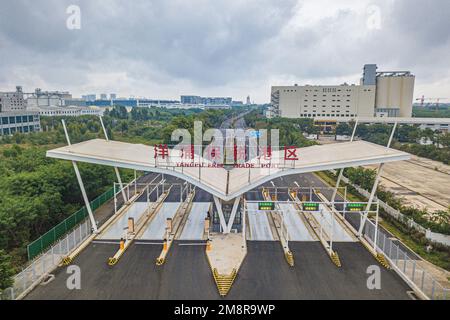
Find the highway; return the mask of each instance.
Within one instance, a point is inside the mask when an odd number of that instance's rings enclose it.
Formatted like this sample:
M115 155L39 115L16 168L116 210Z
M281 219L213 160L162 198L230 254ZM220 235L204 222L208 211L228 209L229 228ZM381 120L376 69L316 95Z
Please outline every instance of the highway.
M406 292L410 289L398 276L395 272L380 268L382 283L381 290L369 290L366 285L367 277L366 270L369 265L376 264L374 259L361 245L354 243L335 243L344 265L338 269L326 255L318 242L290 242L290 248L294 253L296 261L295 267L290 267L286 264L280 244L274 241L249 241L247 255L230 292L225 299L333 299L410 299ZM180 245L187 242L176 241L170 251L166 263L158 268L154 262L161 250L161 245L134 242L116 266L110 268L106 263L107 258L115 252L117 245L105 244L91 244L74 262L81 268L81 290L68 290L65 282L69 276L66 272L66 267L60 268L55 272L55 280L44 286L39 286L26 297L26 299L55 300L82 299L119 299L132 300L155 299L221 299L214 283L204 250L204 245Z

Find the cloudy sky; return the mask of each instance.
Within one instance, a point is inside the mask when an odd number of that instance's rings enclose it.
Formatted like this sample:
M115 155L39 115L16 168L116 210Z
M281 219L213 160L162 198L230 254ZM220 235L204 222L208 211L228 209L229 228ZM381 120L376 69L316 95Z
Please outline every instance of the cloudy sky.
M192 94L208 96L230 96L243 101L248 94L257 103L269 102L270 85L358 83L364 63L377 63L380 70L411 70L416 76L415 96L450 97L450 1L446 0L298 0L161 0L155 1L145 0L1 0L0 12L0 90L13 90L16 85L22 85L27 92L39 87L45 90L69 90L76 96L88 93L116 93L122 96L144 96L154 98L179 99L180 94ZM80 29L69 29L66 22L77 22L67 10L71 4L80 7Z

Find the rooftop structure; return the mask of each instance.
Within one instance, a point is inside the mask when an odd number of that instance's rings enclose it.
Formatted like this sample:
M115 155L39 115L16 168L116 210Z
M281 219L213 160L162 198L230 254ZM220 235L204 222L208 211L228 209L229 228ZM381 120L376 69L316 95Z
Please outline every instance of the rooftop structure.
M298 173L310 172L403 160L409 159L410 155L406 153L367 142L361 141L321 146L315 146L298 149L297 152L300 156L298 161L281 161L277 167L262 170L256 159L249 161L249 168L235 168L231 170L208 166L212 162L196 155L193 163L204 165L191 167L178 166L182 158L180 150L172 149L170 158L158 159L155 155L154 147L138 144L95 139L80 143L51 150L46 153L48 157L85 162L152 172L165 173L179 177L197 186L226 201L236 198L245 192L277 177ZM282 151L279 151L278 158L283 160Z

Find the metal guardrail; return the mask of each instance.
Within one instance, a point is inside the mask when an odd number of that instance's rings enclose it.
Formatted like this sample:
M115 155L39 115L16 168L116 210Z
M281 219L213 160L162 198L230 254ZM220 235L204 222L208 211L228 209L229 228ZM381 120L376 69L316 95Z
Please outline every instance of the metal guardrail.
M59 265L63 258L67 255L93 233L92 232L89 219L85 219L85 221L79 225L55 244L47 251L36 259L25 269L14 277L14 282L13 286L4 290L0 294L0 300L13 300L19 298L36 285Z
M424 295L433 300L450 300L450 288L445 288L428 272L421 266L422 261L419 259L414 259L410 257L406 251L402 249L401 245L388 237L383 233L379 232L375 233L375 225L372 221L367 220L365 225L364 234L365 239L369 241L372 245L376 245L376 250L384 254L392 266L395 266L397 271L401 273L408 280L409 284L419 289ZM374 241L376 233L377 240Z
M56 239L54 243L49 245L50 249L39 255L24 269L14 277L14 282L12 286L0 292L0 300L12 300L20 298L27 294L34 286L38 284L61 263L63 258L65 257L77 247L92 234L92 230L90 221L86 215L83 221L65 235L58 239ZM112 188L91 202L91 206L96 209L114 196L114 188ZM135 183L135 179L123 187L126 188ZM103 200L107 194L107 197L112 190L112 196L107 200ZM116 196L121 190L116 191ZM76 215L81 209L75 213Z
M71 230L77 225L83 221L88 215L86 207L82 207L81 209L77 211L60 223L51 229L34 241L27 246L28 259L31 260L38 256L48 248ZM114 188L111 188L92 201L90 203L92 210L94 211L114 196Z

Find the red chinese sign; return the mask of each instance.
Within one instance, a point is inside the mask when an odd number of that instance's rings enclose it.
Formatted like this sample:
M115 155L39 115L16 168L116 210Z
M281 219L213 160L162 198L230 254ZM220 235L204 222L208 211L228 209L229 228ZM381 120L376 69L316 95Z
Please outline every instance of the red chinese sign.
M297 148L294 146L285 146L284 149L284 160L297 160L299 159L297 155Z
M168 158L169 156L169 150L167 144L160 144L154 146L154 157L155 159L159 157L160 157L163 159Z

